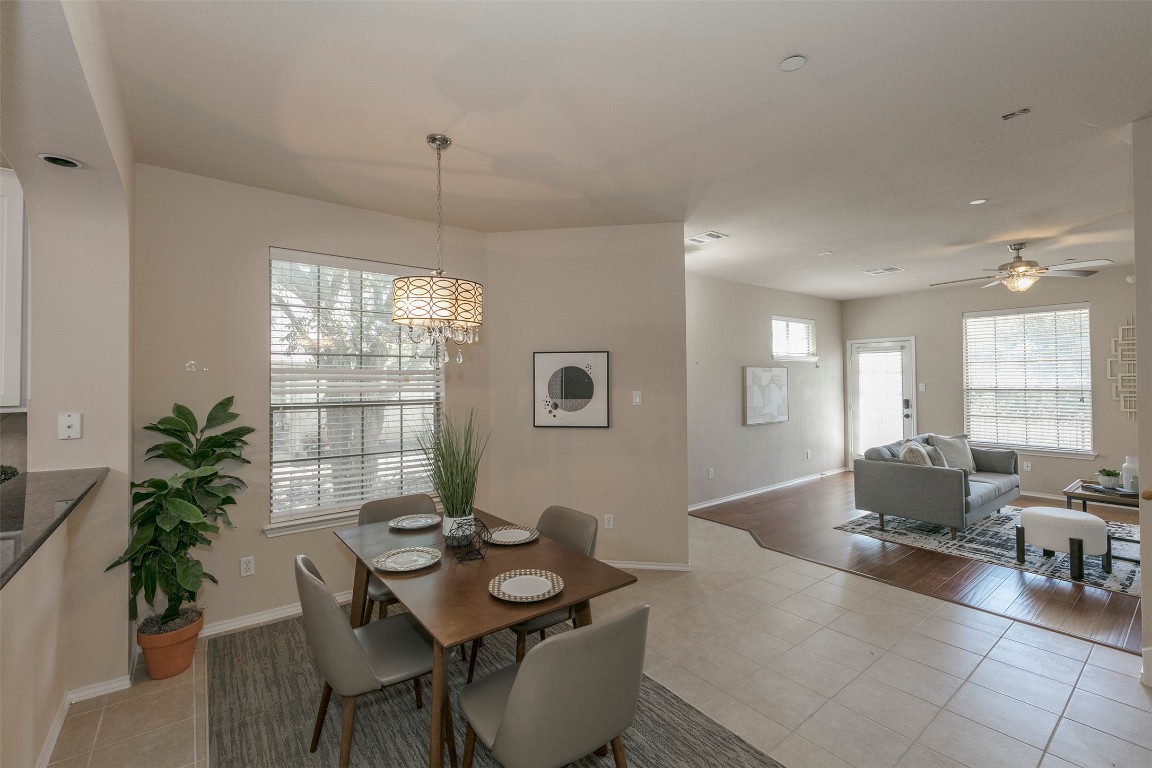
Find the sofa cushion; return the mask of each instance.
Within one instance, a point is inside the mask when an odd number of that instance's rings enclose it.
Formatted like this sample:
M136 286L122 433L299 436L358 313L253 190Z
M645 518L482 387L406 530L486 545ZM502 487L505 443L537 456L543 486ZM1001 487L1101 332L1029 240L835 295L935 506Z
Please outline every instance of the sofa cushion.
M931 462L932 466L941 467L947 467L949 466L943 454L940 449L932 445L925 445L924 448Z
M1005 474L977 471L969 474L969 479L971 483L982 483L994 485L1000 495L1020 486L1020 476L1015 474Z
M909 440L902 447L898 458L902 461L923 466L932 466L932 462L924 446L917 442Z
M970 493L967 499L969 509L973 509L979 507L992 501L1001 494L996 485L990 483L973 481L970 477Z
M949 467L966 469L971 472L976 469L974 460L967 441L967 435L946 436L938 435L931 435L928 440L929 444L939 448Z
M882 461L899 459L901 451L905 443L910 441L914 441L923 445L928 445L929 434L913 436L914 437L875 447L869 448L864 452L864 458L871 460L875 460Z

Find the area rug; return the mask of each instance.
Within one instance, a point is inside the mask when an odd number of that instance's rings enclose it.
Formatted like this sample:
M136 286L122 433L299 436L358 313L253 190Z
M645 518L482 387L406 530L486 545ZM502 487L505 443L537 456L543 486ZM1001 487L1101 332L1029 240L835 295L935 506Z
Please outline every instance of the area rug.
M209 768L330 768L338 764L342 709L339 696L333 696L317 753L309 754L308 748L323 682L305 637L302 621L298 618L209 639L207 646L208 674ZM636 722L623 736L628 762L633 768L683 766L726 768L782 768L779 764L700 712L645 675L642 681ZM425 709L415 709L412 687L406 684L361 697L357 703L350 766L381 768L422 768L428 764L429 709L430 689L425 676ZM476 675L480 677L514 662L514 634L505 632L486 638L478 658ZM464 685L467 665L455 657L450 664L449 688L455 693ZM573 764L584 768L612 766L612 758L588 756ZM490 767L498 765L478 743L474 765ZM457 749L462 753L465 724L456 713ZM453 693L453 712L459 712Z
M873 538L955 555L1014 568L1070 582L1068 554L1057 552L1054 557L1044 558L1040 549L1031 545L1027 546L1025 563L1021 565L1016 560L1015 527L1019 519L1020 507L1004 507L1001 511L958 533L954 542L948 527L886 515L884 528L880 528L878 516L871 512L834 528L838 530L865 535ZM1114 559L1112 573L1104 574L1099 556L1085 556L1084 561L1084 579L1081 583L1140 597L1140 564ZM1113 541L1113 554L1138 559L1140 532L1139 525L1108 522L1109 533L1115 538L1133 539L1136 543Z

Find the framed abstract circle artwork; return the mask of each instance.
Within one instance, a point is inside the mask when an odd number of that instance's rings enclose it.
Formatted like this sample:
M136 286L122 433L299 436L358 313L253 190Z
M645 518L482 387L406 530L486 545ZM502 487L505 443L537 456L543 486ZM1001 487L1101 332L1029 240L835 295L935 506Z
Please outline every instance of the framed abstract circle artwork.
M534 352L534 427L580 427L605 428L609 426L609 404L608 351L590 352Z

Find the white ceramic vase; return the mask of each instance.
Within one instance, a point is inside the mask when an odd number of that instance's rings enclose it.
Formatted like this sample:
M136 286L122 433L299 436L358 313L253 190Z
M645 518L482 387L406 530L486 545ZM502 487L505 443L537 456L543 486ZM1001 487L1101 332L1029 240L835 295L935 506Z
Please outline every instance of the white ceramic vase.
M460 517L452 517L444 516L442 519L442 531L449 546L454 546L453 541L454 537L453 530L458 523L467 521L470 522L474 520L474 514L470 514Z

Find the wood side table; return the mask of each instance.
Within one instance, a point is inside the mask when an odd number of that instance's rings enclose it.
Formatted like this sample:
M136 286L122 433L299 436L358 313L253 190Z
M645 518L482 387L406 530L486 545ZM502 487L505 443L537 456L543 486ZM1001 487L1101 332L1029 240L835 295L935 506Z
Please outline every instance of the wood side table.
M1126 497L1094 491L1081 487L1085 484L1092 482L1087 480L1077 480L1063 490L1066 500L1066 507L1072 510L1074 501L1080 501L1082 505L1082 511L1087 511L1088 502L1106 504L1130 508L1140 508L1139 496Z

